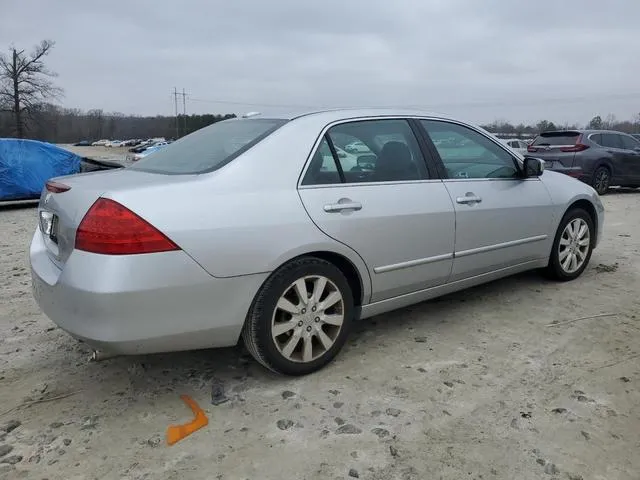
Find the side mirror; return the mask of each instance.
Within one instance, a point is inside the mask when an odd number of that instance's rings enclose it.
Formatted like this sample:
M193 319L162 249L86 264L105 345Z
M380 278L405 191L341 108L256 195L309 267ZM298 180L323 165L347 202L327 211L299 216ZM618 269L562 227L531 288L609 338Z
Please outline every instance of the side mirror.
M539 177L543 174L545 166L545 162L539 158L531 157L525 157L524 162L524 172L525 178Z

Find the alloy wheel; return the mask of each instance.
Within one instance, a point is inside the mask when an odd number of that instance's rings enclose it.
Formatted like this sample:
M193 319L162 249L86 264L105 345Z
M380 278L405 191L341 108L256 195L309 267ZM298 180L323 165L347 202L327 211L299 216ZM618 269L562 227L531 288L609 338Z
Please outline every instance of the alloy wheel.
M287 287L284 292L278 300L272 319L271 331L273 340L279 352L287 359L293 362L304 363L310 362L324 355L334 344L343 325L345 308L342 294L336 285L326 277L318 275L301 277Z
M594 187L596 191L600 194L604 193L608 190L610 179L608 170L605 168L599 168L595 175L594 182Z
M573 218L566 226L562 233L558 247L559 262L562 268L565 272L570 274L575 272L580 269L586 260L590 246L590 234L589 227L585 220L581 218Z

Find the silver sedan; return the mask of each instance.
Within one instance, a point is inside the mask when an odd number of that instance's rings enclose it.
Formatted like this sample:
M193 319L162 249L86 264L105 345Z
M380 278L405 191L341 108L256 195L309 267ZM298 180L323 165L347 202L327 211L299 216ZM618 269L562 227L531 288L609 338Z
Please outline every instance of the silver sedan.
M125 169L51 179L45 187L39 205L39 222L30 249L34 296L43 311L64 330L106 355L148 353L230 346L242 339L257 361L276 372L292 375L309 374L330 362L341 349L354 321L530 269L541 269L559 281L573 280L583 272L603 232L603 207L594 189L568 176L544 170L541 160L523 157L481 129L462 122L417 111L351 109L327 111L286 118L246 117L219 122L189 135Z

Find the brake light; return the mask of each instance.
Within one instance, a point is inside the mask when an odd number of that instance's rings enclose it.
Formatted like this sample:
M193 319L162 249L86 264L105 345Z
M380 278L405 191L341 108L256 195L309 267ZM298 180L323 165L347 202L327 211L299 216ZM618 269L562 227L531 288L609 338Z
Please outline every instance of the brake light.
M86 213L77 230L75 245L77 249L94 253L114 255L144 254L180 250L178 246L148 222L124 206L110 199L99 198Z
M71 187L62 183L54 181L47 181L45 185L45 187L48 192L55 193L62 193L70 190L72 188Z
M527 148L527 151L530 152L537 152L538 150L537 148L531 145L530 144Z
M560 148L560 151L565 152L580 152L585 150L589 148L589 146L581 143L577 143L577 144L573 146L563 147Z
M582 135L577 135L575 145L571 146L562 147L561 146L560 151L565 152L580 152L585 150L589 148L589 146L582 143Z

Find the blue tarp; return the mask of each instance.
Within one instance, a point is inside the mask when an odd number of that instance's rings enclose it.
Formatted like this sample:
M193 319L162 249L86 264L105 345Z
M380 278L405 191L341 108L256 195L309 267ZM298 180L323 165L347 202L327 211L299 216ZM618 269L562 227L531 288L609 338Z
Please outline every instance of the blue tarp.
M38 198L47 180L53 177L80 173L81 157L52 144L32 140L0 138L0 200L12 200Z

